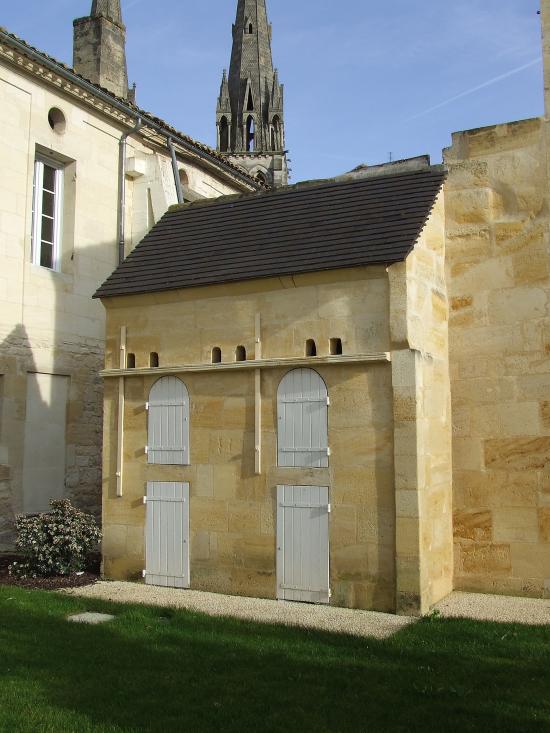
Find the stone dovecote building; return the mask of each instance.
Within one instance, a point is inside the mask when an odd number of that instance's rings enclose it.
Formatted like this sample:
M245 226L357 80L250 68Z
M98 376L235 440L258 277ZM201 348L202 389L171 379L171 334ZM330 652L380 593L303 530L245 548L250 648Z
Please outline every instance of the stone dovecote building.
M294 186L252 196L222 198L211 204L199 202L170 210L97 292L107 311L103 520L104 524L104 571L109 578L132 578L146 571L146 582L219 592L404 612L424 611L452 589L451 439L450 398L447 351L443 169L424 165L382 168L365 177ZM132 368L120 367L120 346L130 357ZM402 512L416 504L421 510L408 520Z
M101 501L102 385L97 375L104 361L104 311L90 298L97 287L173 203L259 189L257 182L225 157L136 106L129 99L120 0L94 0L89 17L78 19L74 27L74 68L70 68L0 28L0 193L0 517L0 551L12 547L14 514L46 510L50 498L69 497L81 507L99 514Z
M246 169L251 174L271 186L287 185L288 171L285 145L283 85L279 81L277 70L273 66L271 44L272 28L268 20L265 0L239 0L235 24L233 26L233 42L229 75L224 70L217 107L218 150Z

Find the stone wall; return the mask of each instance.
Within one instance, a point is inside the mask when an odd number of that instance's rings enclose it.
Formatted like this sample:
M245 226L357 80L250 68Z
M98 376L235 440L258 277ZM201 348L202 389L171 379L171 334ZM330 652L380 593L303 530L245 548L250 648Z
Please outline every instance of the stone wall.
M329 419L330 469L293 469L276 467L276 387L290 367L262 370L262 476L254 474L254 374L249 370L181 374L191 397L191 467L148 466L144 448L147 442L145 405L155 375L126 377L124 497L116 498L116 425L118 379L106 379L104 475L104 573L112 578L138 577L144 566L144 509L142 501L147 480L189 481L191 494L191 585L195 589L274 598L276 594L275 494L277 484L329 485L331 498L331 583L335 605L391 611L395 610L395 512L391 367L389 363L317 365L314 357L310 363L326 381L330 398ZM304 358L306 339L316 340L319 356L329 355L329 338L342 338L344 355L386 352L389 348L389 290L385 268L370 268L277 279L251 283L105 300L108 313L107 366L117 366L120 326L128 326L128 350L136 355L136 367L147 367L151 350L159 353L161 366L210 363L212 346L221 346L224 361L234 361L236 345L245 345L250 359L254 353L255 315L261 313L263 358Z
M408 614L425 613L431 606L451 592L453 579L451 507L452 503L450 386L448 352L448 303L445 275L444 198L440 194L433 213L416 246L405 262L390 267L392 363L394 401L396 520L397 611Z
M455 567L455 585L458 589L537 596L548 594L550 583L550 320L550 274L546 158L542 120L534 119L455 134L445 157L450 170L446 193L447 271L451 307L450 322L450 354L452 382Z

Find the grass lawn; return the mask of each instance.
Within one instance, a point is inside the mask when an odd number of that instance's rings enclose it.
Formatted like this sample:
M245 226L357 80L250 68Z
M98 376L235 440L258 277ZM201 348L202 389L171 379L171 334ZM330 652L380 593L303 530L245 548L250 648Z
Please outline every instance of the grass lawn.
M231 731L313 731L386 733L396 731L464 731L505 732L550 731L550 629L432 618L406 629L390 640L379 641L212 618L184 611L118 605L0 586L0 732L66 733L156 731ZM92 627L66 623L66 615L85 610L100 610L116 614L117 619L106 626Z

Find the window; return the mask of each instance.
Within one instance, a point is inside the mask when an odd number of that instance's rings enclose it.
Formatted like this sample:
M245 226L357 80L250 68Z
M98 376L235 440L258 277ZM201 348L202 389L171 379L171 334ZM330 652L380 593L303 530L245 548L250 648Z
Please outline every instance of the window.
M253 33L253 26L251 22L248 27L248 33L251 34Z
M157 352L151 352L150 355L150 367L153 368L158 368L159 366L159 356Z
M254 110L254 106L252 94L250 87L248 91L247 106L247 111L252 111Z
M312 339L308 339L306 342L306 347L305 351L306 357L316 357L317 355L317 350L315 341Z
M212 362L213 364L217 363L221 363L222 359L222 355L221 348L215 346L212 350Z
M58 134L63 134L66 129L66 121L65 117L63 113L60 109L56 108L51 108L48 114L48 122L52 130Z
M220 152L227 152L229 148L229 127L227 118L225 116L220 119L219 130L220 141L219 142Z
M253 116L248 116L246 124L246 151L250 152L254 151L255 145L255 125Z
M342 341L340 338L330 338L330 355L342 355L343 352Z
M154 384L150 392L148 407L148 436L147 455L149 464L178 465L189 465L189 395L185 384L178 377L163 377Z
M23 464L23 510L26 514L50 511L49 499L63 499L65 484L67 443L66 438L67 416L70 388L70 378L66 376L38 373L27 374L24 451Z
M281 132L280 120L278 116L275 116L272 121L271 134L271 150L280 150L282 146L281 145L281 137L280 130Z
M60 270L60 256L62 215L63 177L63 169L59 164L47 159L37 158L35 162L33 198L32 260L34 264L53 270Z
M178 176L179 174L179 179L182 186L183 187L188 187L189 185L189 180L188 175L184 169L179 169Z
M247 357L246 348L242 345L237 347L236 352L235 361L240 362L246 361Z
M134 369L136 366L136 358L134 353L128 353L127 356L127 369Z
M325 383L318 373L311 369L295 369L287 374L280 383L277 396L278 422L278 467L306 467L315 468L328 467L328 391Z

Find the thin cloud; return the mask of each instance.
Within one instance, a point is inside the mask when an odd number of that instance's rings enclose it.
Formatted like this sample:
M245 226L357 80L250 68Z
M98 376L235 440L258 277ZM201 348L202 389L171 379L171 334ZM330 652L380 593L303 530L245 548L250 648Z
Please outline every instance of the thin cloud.
M527 63L510 70L509 71L461 93L454 96L442 102L412 116L404 120L407 122L418 119L431 113L456 101L502 81L525 70L541 63L541 59L537 58Z

